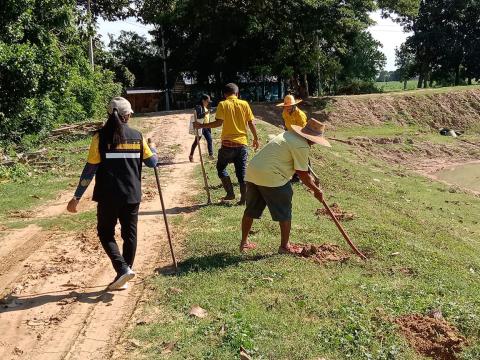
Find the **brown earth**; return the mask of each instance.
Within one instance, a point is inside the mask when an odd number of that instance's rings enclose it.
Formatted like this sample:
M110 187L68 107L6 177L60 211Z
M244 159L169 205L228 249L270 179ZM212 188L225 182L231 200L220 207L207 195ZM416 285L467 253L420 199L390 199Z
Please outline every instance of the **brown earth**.
M409 343L416 351L425 356L440 360L453 360L457 359L457 354L461 352L466 343L466 339L460 335L458 329L446 322L439 312L434 312L431 316L427 316L416 314L399 317L395 321L399 326L401 331Z
M116 275L97 238L94 224L80 232L45 231L40 226L30 225L18 230L7 230L0 232L0 280L2 284L0 310L0 359L104 359L110 357L145 288L144 279L154 272L156 268L170 265L171 261L155 182L150 169L144 169L144 201L141 205L138 229L138 247L135 269L137 275L128 290L121 292L106 292L105 288ZM154 128L148 136L153 138L161 152L169 153L173 146L176 150L176 156L170 165L161 167L161 177L167 210L173 216L191 207L188 200L195 191L190 185L194 165L188 161L189 146L192 140L186 130L190 115L186 113L174 113L164 116L149 117L146 121ZM51 218L65 213L66 205L71 196L71 190L59 194L57 199L31 211L10 215L22 218ZM92 185L80 205L80 211L85 211L95 206L90 200ZM173 235L176 251L180 251L180 245L174 240L178 230L173 228Z
M340 221L347 221L352 220L357 216L353 213L350 213L342 210L338 204L336 202L329 206L335 216L336 219ZM323 208L319 209L317 209L316 214L316 215L321 216L326 216L330 218L330 216L327 210Z
M348 260L351 256L338 245L325 243L320 245L309 244L305 245L301 245L302 249L299 255L303 257L312 259L318 263L333 262L344 262Z
M436 91L421 91L387 94L374 94L355 96L342 96L319 98L311 98L299 105L310 116L314 116L320 109L327 108L330 115L330 121L333 126L342 126L348 127L356 125L380 125L386 122L401 124L410 124L415 123L424 124L436 129L443 127L452 127L456 129L465 129L477 126L480 121L480 89L463 90L459 88L453 91L446 92ZM272 104L254 104L253 110L256 117L276 125L282 124L281 111Z
M381 159L391 164L397 165L401 165L409 169L428 175L450 166L457 164L463 164L480 159L480 140L464 141L461 139L449 144L441 144L428 141L410 138L392 137L367 138L365 137L351 137L341 142L351 145L356 154L362 159L373 157Z

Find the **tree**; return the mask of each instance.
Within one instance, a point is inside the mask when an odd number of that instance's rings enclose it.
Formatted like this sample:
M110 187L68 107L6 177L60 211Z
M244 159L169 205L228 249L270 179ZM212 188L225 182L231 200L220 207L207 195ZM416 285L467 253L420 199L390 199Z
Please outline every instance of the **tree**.
M129 70L135 76L135 86L147 86L160 87L162 76L162 63L158 49L148 41L146 37L140 35L134 32L121 31L120 35L116 38L111 37L109 45L112 57Z
M412 78L415 74L415 55L413 51L404 43L400 47L395 49L396 59L395 64L398 68L397 72L398 71L400 79L404 84L404 90L408 89L407 88L407 84L408 80Z
M135 14L134 9L134 0L113 0L115 1L107 0L76 0L77 5L86 12L88 1L90 1L92 14L95 20L99 17L109 20L123 19L127 17Z
M22 137L29 134L43 134L56 123L77 121L92 117L103 116L108 98L119 93L119 86L112 82L113 74L99 69L94 71L87 64L86 52L81 41L81 32L76 26L78 15L74 1L47 0L28 1L5 0L0 5L0 101L0 141L21 141Z
M309 96L308 77L317 72L320 65L322 74L322 81L327 82L338 77L341 56L348 52L349 40L357 34L366 29L370 23L369 12L375 9L376 3L372 0L333 2L325 0L280 1L276 0L264 1L249 0L241 1L198 0L162 1L160 5L155 0L145 0L142 4L140 14L144 21L155 24L158 30L163 29L169 56L170 71L174 73L186 72L194 76L199 82L208 84L212 77L218 85L228 80L235 80L246 74L257 74L261 79L268 75L288 80L293 91L303 97ZM160 45L160 30L155 34L157 45Z

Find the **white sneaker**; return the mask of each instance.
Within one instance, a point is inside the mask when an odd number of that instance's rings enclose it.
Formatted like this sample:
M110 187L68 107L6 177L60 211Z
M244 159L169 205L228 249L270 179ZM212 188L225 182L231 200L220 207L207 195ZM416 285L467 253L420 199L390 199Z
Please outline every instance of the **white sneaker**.
M135 277L135 272L129 268L128 268L126 272L122 274L117 275L113 282L109 285L107 289L110 290L119 290L126 285L127 285L128 288L127 282L131 280Z
M117 289L118 290L120 291L127 290L129 287L128 283L125 283L123 286Z

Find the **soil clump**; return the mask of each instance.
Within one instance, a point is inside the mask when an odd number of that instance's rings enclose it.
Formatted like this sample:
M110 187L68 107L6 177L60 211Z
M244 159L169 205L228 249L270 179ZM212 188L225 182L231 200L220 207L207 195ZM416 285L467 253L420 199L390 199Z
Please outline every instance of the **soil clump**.
M348 221L353 220L356 216L356 214L343 211L337 203L333 203L330 207L335 216L337 220L342 221ZM330 216L327 210L322 208L323 209L317 209L316 214L316 215L321 216Z
M419 353L425 356L441 360L453 360L457 359L457 355L467 343L465 338L459 334L458 329L446 322L438 312L427 316L416 314L403 316L396 319L395 323L399 325L401 331L411 346Z
M338 245L325 243L325 244L318 245L312 244L300 245L301 250L298 255L305 258L309 258L321 264L328 262L344 262L348 260L351 256L346 252Z

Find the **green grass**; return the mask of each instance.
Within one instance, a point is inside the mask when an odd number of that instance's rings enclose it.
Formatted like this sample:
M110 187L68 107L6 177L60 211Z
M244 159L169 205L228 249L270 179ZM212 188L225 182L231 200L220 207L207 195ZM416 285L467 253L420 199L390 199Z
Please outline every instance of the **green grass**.
M451 86L443 87L439 86L435 86L432 88L422 89L418 89L417 86L418 80L407 80L407 87L405 91L403 82L394 81L382 82L377 82L376 87L381 90L385 93L399 92L410 91L429 91L436 90L442 92L447 91L451 91L457 89L465 89L478 88L479 84L469 85Z
M175 276L157 275L150 281L154 290L147 300L145 311L157 313L157 321L135 327L131 336L142 342L141 354L148 359L164 358L160 354L165 343L176 342L175 349L168 359L235 359L242 346L256 359L420 359L407 344L390 319L404 314L425 313L432 309L440 309L447 320L457 326L471 344L459 358L466 359L480 359L480 257L479 226L480 199L373 159L367 162L358 160L345 145L335 143L331 150L318 147L314 150L313 166L321 178L327 200L357 214L358 218L344 224L352 239L370 255L370 260L364 263L354 258L344 264L329 264L321 266L307 260L275 254L279 244L279 226L271 220L267 211L262 219L254 223L255 234L250 238L259 244L258 250L245 256L238 253L242 207L214 205L202 208L193 215L177 221L177 235L183 234L184 251L179 274ZM302 243L336 243L349 250L332 221L314 216L319 203L299 185L294 186L292 241ZM187 313L193 304L208 310L206 319L190 318ZM259 127L263 139L278 130L264 124ZM213 185L218 185L212 163L207 166ZM215 200L222 196L223 190L217 189L212 191ZM182 289L181 293L172 293L171 287ZM408 268L412 275L405 275L402 270ZM199 194L198 200L204 200L205 194ZM196 177L200 185L200 172Z
M388 92L403 91L404 89L404 84L403 82L395 81L389 81L387 82L378 82L376 83L376 87L386 93ZM408 80L407 83L407 91L409 90L413 90L417 89L417 80Z

